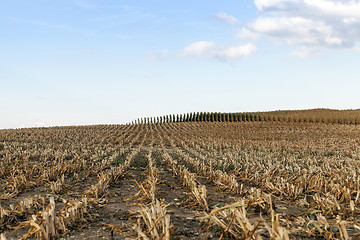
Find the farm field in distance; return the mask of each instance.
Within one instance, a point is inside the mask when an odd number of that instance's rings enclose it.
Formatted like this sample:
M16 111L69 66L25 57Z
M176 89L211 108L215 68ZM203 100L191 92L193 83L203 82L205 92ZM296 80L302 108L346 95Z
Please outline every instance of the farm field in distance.
M165 117L137 121L132 124L58 127L0 130L0 239L221 239L360 239L360 111L320 110L237 114L208 114Z

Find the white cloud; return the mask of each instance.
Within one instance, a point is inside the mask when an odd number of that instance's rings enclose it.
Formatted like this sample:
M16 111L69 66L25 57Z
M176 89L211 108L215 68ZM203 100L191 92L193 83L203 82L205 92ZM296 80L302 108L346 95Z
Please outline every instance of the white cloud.
M319 16L338 17L342 18L347 17L351 17L360 18L360 2L357 0L254 0L256 6L260 11L265 12L287 14L293 15L296 13L300 16L311 16L315 17Z
M234 17L235 16L229 15L223 12L220 12L213 15L213 17L214 19L219 21L224 22L231 25L235 25L240 23L239 20Z
M234 47L224 48L226 49L220 50L217 54L218 58L224 60L236 60L249 56L257 50L256 46L252 44L248 44L246 45L242 45Z
M300 55L304 54L305 49L324 48L351 48L360 43L360 0L254 0L256 6L263 15L243 27L239 33L239 37L254 40L261 39L265 39L278 44L303 45L301 53L297 51L291 55Z
M252 44L249 44L229 47L225 47L219 46L212 42L202 41L192 43L192 44L182 50L178 55L180 57L205 57L209 59L213 59L223 61L234 61L250 55L256 51L256 46Z
M262 37L278 44L284 43L291 44L303 44L323 46L334 47L340 47L346 43L344 40L337 36L331 26L319 21L317 21L300 17L261 17L249 24L241 30L239 36L243 38L257 39Z
M360 16L360 1L350 0L335 1L331 0L304 0L304 4L308 6L308 7L318 11L323 15L335 16L342 17L354 17L359 18Z
M213 55L214 50L215 52L216 47L215 43L206 41L200 41L198 42L192 43L192 44L184 48L178 55L180 57L190 57L194 56L196 57L205 56L209 56Z

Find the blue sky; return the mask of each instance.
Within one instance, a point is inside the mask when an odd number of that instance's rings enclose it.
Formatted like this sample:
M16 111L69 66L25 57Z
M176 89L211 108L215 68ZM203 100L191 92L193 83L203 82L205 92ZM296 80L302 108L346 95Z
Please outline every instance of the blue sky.
M1 108L0 129L39 126L125 123L140 117L203 111L220 112L264 111L284 109L333 108L345 109L360 108L360 67L360 0L262 0L184 1L57 0L12 0L0 2L0 92Z

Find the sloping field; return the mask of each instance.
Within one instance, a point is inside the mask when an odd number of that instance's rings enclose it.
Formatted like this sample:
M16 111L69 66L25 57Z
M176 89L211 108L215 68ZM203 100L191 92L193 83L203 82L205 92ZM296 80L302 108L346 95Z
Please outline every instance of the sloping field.
M214 239L349 239L360 239L360 127L357 123L310 121L255 121L211 122L181 122L123 125L110 125L0 130L0 232L4 239Z

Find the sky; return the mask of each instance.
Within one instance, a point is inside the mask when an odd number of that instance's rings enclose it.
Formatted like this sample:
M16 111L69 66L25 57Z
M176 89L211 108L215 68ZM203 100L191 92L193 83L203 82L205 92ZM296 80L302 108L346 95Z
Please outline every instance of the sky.
M0 1L0 129L30 127L99 124L124 124L138 118L192 112L241 112L319 108L360 109L360 0L181 0L31 0Z

